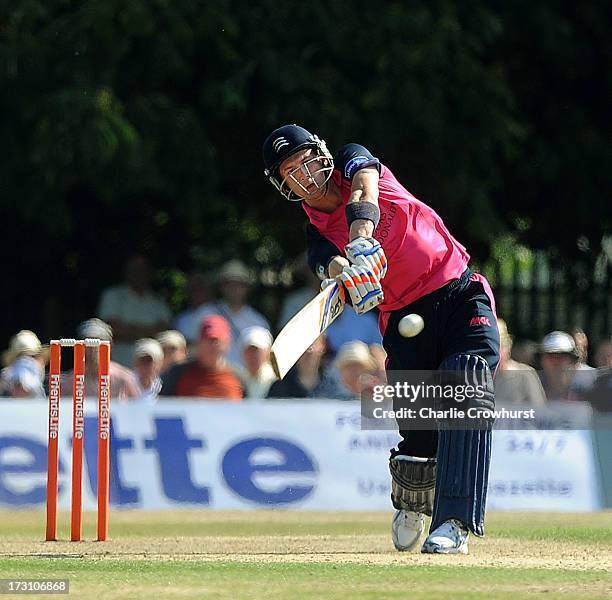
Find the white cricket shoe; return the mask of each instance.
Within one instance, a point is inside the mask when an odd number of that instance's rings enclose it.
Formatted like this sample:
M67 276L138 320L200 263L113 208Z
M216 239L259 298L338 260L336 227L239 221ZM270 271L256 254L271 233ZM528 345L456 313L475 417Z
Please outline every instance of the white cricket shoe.
M397 510L394 515L392 522L392 538L395 548L399 551L407 551L413 548L417 544L424 529L424 518L423 514L406 510Z
M469 534L468 530L464 527L463 523L455 519L451 519L444 522L429 535L422 546L421 553L428 553L459 554L468 554L468 538Z

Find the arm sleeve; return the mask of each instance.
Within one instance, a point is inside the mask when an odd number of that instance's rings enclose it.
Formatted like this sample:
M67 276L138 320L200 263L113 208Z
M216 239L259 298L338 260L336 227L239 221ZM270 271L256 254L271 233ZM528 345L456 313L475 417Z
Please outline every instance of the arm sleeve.
M364 168L375 167L380 172L380 161L376 158L364 147L358 144L351 143L343 146L334 158L334 167L340 171L344 179L351 181L357 171Z
M308 263L314 274L321 279L327 278L327 265L334 256L343 255L334 244L325 238L313 225L309 223L306 228L307 244L307 251Z

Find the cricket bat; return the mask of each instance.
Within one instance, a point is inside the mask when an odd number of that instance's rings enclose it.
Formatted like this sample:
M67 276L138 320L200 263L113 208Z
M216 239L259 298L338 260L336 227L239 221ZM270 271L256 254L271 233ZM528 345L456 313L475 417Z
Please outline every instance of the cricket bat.
M282 379L304 353L313 343L342 312L345 305L345 291L341 283L336 282L323 290L297 313L291 319L280 332L274 341L271 350L271 363L275 373L279 379Z

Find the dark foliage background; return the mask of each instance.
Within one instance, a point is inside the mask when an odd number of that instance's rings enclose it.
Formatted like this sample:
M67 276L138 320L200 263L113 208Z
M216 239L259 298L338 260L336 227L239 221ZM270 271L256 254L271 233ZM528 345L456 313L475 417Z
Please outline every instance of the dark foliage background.
M178 310L183 296L184 272L196 267L208 269L235 255L273 274L303 248L301 211L282 201L262 177L261 141L272 127L295 121L321 134L332 148L352 140L368 146L414 194L434 207L479 263L486 263L499 236L548 251L553 260L593 266L604 234L610 231L610 80L612 76L609 3L600 2L446 0L372 3L361 0L278 2L123 0L15 0L0 10L0 205L3 226L4 290L0 297L0 340L25 326L46 335L68 335L77 321L92 314L101 288L120 279L123 260L132 249L146 252L156 264L158 283Z

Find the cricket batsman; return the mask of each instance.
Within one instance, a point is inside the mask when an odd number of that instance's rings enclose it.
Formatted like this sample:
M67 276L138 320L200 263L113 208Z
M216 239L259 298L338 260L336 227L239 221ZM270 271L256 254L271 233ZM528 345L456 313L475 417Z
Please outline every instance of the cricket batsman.
M410 194L396 179L391 171L364 147L353 143L343 146L333 158L323 140L298 125L285 125L273 131L263 144L264 173L272 184L287 200L300 202L308 217L307 237L309 265L321 280L340 279L357 314L379 307L379 322L387 357L387 370L450 370L471 381L485 382L485 394L471 400L479 408L494 408L493 376L499 360L499 338L493 297L486 278L469 270L469 253L450 233L434 210ZM428 431L400 430L401 442L391 451L392 501L396 509L391 527L394 546L401 551L414 549L424 529L424 514L432 517L429 534L420 550L425 553L467 553L469 532L483 537L486 496L491 446L491 423L484 422L478 429L454 430L443 427ZM425 329L415 337L402 337L397 330L400 319L413 312L424 317Z

